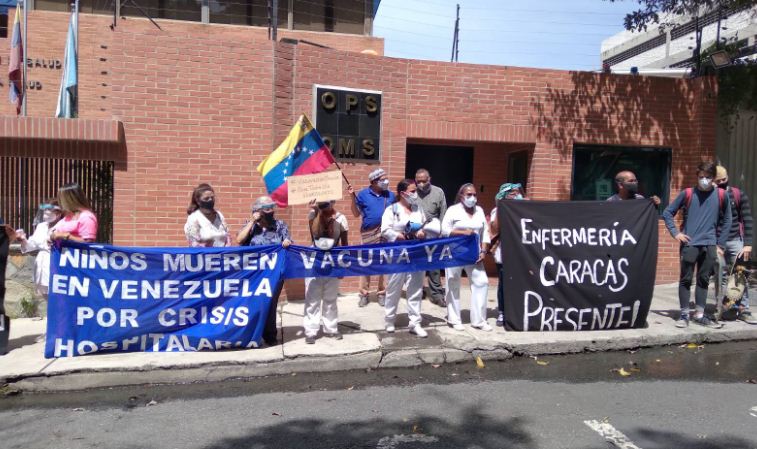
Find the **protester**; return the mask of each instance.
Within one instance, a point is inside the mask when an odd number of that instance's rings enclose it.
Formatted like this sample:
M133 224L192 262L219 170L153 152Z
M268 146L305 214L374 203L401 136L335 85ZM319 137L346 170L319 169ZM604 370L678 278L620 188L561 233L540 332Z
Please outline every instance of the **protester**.
M323 321L324 336L339 340L343 338L338 329L338 315L337 298L339 286L339 278L331 277L307 277L305 281L305 300L303 325L307 344L314 344L319 330ZM334 209L334 201L318 202L312 201L310 205L312 209L308 215L309 227L314 246L320 249L327 250L335 246L348 246L348 223L346 217Z
M477 194L475 185L468 183L461 186L457 194L456 203L447 210L442 221L442 236L477 235L480 248L480 255L475 264L462 267L447 268L445 272L446 282L447 321L456 330L464 330L460 315L460 280L464 269L471 283L471 295L470 318L472 327L486 331L491 331L492 327L486 322L486 306L488 286L488 280L483 263L484 257L490 245L490 235L488 223L483 209L477 205Z
M98 225L98 221L95 215L91 210L90 204L79 184L75 183L65 185L59 189L58 196L58 202L63 212L63 217L52 227L52 231L50 237L52 241L61 240L68 240L78 242L93 242L97 239Z
M8 349L10 326L10 318L6 315L4 303L5 295L5 275L10 242L14 239L16 234L14 229L5 223L0 216L0 273L3 273L0 277L0 356L5 355Z
M231 246L231 237L224 217L221 213L215 209L215 192L209 184L203 183L197 186L193 191L187 211L188 216L184 229L187 240L190 246L195 247L222 247Z
M256 246L280 244L285 248L292 244L288 227L284 221L275 218L276 204L270 196L261 196L253 203L251 219L248 220L236 236L236 243L241 246Z
M443 189L431 184L431 177L427 169L421 168L416 171L415 176L415 181L417 188L417 193L423 210L427 217L441 220L446 212L447 206L446 199ZM446 307L445 292L441 282L440 275L441 269L426 271L428 282L430 301L442 307Z
M716 329L723 325L704 315L710 277L716 265L718 256L722 256L728 237L727 233L717 234L717 229L730 229L732 221L730 202L726 200L724 190L714 188L713 180L716 173L715 164L708 162L699 163L697 171L698 183L696 188L688 188L681 192L663 212L665 223L670 233L681 245L681 263L679 288L680 316L676 323L677 327L687 327L689 323L689 308L690 292L695 266L697 270L695 297L696 311L693 320L700 325ZM674 217L680 209L684 209L684 219L680 232L675 226Z
M504 326L504 296L503 292L504 276L503 266L499 235L499 228L496 204L489 217L491 237L491 244L489 252L493 254L498 273L497 301L498 303L498 316L496 322L496 326ZM495 197L496 201L504 199L511 200L520 200L527 199L522 195L521 184L517 183L506 183L501 185L499 190Z
M746 193L737 187L730 185L727 170L721 166L717 166L716 171L715 182L719 188L727 192L730 203L732 215L732 224L730 229L722 231L728 235L725 250L725 265L722 270L727 273L730 266L735 263L740 254L744 260L749 260L752 252L753 234L753 221L749 199ZM748 281L744 294L736 310L738 319L749 324L757 324L757 320L751 314L749 305ZM725 290L727 276L722 276L721 291Z
M34 264L34 272L32 277L35 287L35 295L45 301L47 301L50 272L50 263L51 235L52 229L62 217L63 212L59 205L57 200L53 199L40 205L35 219L36 225L32 235L28 237L23 231L17 232L15 237L20 243L22 252L27 253L37 251Z
M616 175L614 180L617 188L617 193L609 197L606 201L618 201L634 199L645 199L643 195L638 194L639 186L638 180L633 172L626 170L620 172ZM660 198L656 196L649 197L656 206L659 206L661 202Z
M280 244L285 248L292 244L286 223L275 218L276 205L270 196L261 196L252 204L252 216L238 233L236 237L236 243L241 246L255 246L276 245ZM270 346L278 344L276 321L281 286L277 286L272 298L263 333L263 340Z
M423 239L426 237L423 227L430 221L420 204L417 192L417 187L414 180L406 179L397 184L397 201L385 210L382 217L381 232L385 240L389 242ZM407 284L406 291L408 316L409 320L409 331L421 338L429 336L422 327L421 306L424 274L423 270L409 273L395 273L389 276L387 287L385 310L386 331L392 334L395 330L395 322L398 305L403 287Z
M381 220L385 209L395 201L395 195L388 189L389 183L388 177L383 169L379 168L370 173L368 177L370 185L355 195L353 188L349 185L348 190L353 199L351 206L352 213L356 217L362 217L361 230L361 244L368 244L379 243L381 239ZM371 276L360 276L359 307L365 307L369 302L370 284ZM385 307L385 293L383 276L377 275L377 297L379 305Z

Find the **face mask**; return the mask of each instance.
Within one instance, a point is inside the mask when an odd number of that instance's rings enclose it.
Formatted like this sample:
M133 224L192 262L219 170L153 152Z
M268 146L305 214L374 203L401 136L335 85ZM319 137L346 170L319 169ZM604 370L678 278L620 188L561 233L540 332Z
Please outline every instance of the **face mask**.
M638 191L638 183L628 182L623 182L622 185L626 191L627 191L631 194L636 194Z
M523 198L524 197L520 194L517 194L514 199L517 200L522 200Z
M324 203L319 203L318 206L319 209L322 210L328 209L328 208L332 205L328 202Z
M418 197L417 193L414 192L414 193L404 195L404 197L406 200L410 205L414 205L417 203Z
M389 186L389 180L381 180L383 181L379 181L378 186L383 190L387 190Z
M699 183L700 190L709 190L712 186L712 179L710 178L699 178L698 184Z
M44 211L43 212L43 221L49 223L56 221L58 217L57 213L56 213L51 210L46 210Z
M464 206L468 208L472 208L477 204L477 200L476 196L472 196L470 197L464 197L463 202Z
M199 203L200 207L209 210L213 210L214 208L215 200L211 199L213 200L199 201Z
M273 222L274 220L274 212L272 211L268 212L266 211L262 211L261 217L265 220L269 222Z
M728 187L728 183L727 181L719 184L718 183L718 187L722 189L727 189Z
M418 190L425 193L429 191L431 186L430 183L417 183Z
M325 237L321 238L315 239L314 243L316 247L322 250L328 250L332 248L334 246L335 240L331 238L326 238Z

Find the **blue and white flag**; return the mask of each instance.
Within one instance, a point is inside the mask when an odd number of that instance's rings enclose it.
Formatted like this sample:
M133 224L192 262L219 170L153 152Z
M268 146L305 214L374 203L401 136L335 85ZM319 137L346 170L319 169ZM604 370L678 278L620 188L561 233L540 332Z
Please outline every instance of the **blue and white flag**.
M71 16L68 31L64 56L62 80L60 85L56 115L57 118L73 118L77 117L78 111L77 107L78 95L78 57L77 52L78 24L76 12L74 11Z

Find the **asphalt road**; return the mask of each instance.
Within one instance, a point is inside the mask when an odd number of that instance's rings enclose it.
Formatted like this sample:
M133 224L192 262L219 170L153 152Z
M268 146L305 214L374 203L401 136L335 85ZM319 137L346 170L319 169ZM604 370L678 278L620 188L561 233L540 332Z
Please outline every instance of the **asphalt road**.
M695 347L674 347L642 350L638 352L604 353L489 362L482 369L470 364L413 369L288 376L211 384L145 387L43 395L24 394L0 399L0 448L224 448L373 448L388 449L425 448L721 448L738 449L757 448L757 341Z

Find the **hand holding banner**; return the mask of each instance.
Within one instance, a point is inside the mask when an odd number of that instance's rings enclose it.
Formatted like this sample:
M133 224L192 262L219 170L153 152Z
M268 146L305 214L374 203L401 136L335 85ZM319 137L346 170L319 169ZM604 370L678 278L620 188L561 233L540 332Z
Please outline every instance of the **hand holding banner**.
M651 302L655 280L657 257L657 213L651 201L635 200L612 202L553 202L500 200L497 204L504 274L505 316L507 329L547 331L566 330L590 330L644 327Z

